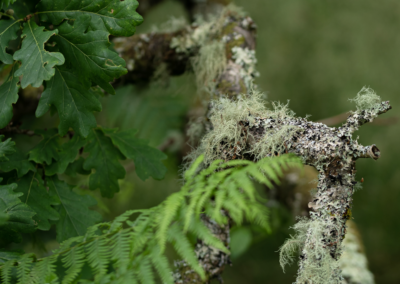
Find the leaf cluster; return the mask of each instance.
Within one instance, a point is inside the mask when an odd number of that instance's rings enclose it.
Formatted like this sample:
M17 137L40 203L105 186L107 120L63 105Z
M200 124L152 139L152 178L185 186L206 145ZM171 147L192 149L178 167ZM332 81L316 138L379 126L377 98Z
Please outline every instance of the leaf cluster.
M271 185L272 182L279 183L279 177L283 175L283 169L289 167L300 167L301 163L298 158L288 155L278 157L263 159L256 163L238 160L231 161L224 163L220 160L214 162L207 168L199 171L199 166L202 162L203 156L199 157L185 173L185 184L179 192L173 194L159 205L150 209L127 211L110 223L103 223L90 227L84 235L68 239L50 256L40 259L28 254L17 257L11 254L3 257L3 263L0 267L2 281L6 284L15 279L20 283L75 283L79 278L82 283L155 283L154 277L155 271L163 283L174 283L173 272L165 252L166 244L170 243L176 251L204 280L207 276L197 260L191 236L200 239L207 244L226 253L230 252L219 239L214 236L201 220L201 215L205 214L220 224L226 223L228 218L240 226L245 220L259 225L269 231L269 226L265 204L256 189L255 182ZM82 273L86 267L90 267L90 275ZM139 214L134 221L130 220L134 214Z
M134 34L136 26L142 22L141 16L135 11L138 5L137 0L93 0L78 1L72 0L43 0L31 11L24 11L31 13L20 19L15 19L11 14L4 14L4 19L0 20L0 59L4 65L11 65L9 76L0 87L0 100L4 103L0 104L0 128L7 126L12 117L12 105L18 101L18 91L20 87L25 88L29 86L38 87L44 84L45 90L41 97L36 112L37 117L44 115L48 110L57 111L60 119L59 134L64 136L71 128L82 137L87 137L92 129L97 125L93 112L100 111L101 107L98 96L91 88L97 85L110 94L116 93L109 83L127 72L125 61L114 51L109 40L109 36L130 36ZM4 9L15 1L5 0L0 3ZM20 0L20 6L30 6L24 0ZM20 12L15 15L20 17Z
M160 180L164 175L166 170L161 161L166 157L162 152L147 145L146 141L135 138L136 130L119 131L115 129L103 129L99 127L92 130L87 139L75 134L69 139L61 137L55 128L45 131L36 130L35 134L42 136L42 140L28 153L23 153L17 150L10 138L0 144L0 176L5 177L1 184L0 189L5 198L10 195L19 197L4 202L2 211L9 215L10 210L17 210L16 203L17 198L25 211L20 212L24 219L18 227L11 226L10 216L1 228L1 232L4 246L11 241L15 242L20 241L20 232L31 232L35 229L44 230L49 230L52 224L56 224L57 240L62 241L71 237L83 235L88 227L101 220L100 215L88 208L96 204L94 198L88 195L82 196L73 191L74 187L59 179L57 174L64 174L72 176L78 174L89 175L89 190L100 189L103 196L111 198L119 189L118 179L125 178L125 170L119 161L127 158L134 160L138 176L144 180L150 176Z

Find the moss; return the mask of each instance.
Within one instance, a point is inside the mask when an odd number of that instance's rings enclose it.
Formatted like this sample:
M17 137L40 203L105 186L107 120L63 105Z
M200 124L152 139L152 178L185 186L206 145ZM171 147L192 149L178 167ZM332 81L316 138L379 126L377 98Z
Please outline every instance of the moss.
M356 97L352 99L349 99L350 101L355 102L358 111L364 110L372 108L376 105L381 103L381 98L377 95L373 89L364 86L358 93Z

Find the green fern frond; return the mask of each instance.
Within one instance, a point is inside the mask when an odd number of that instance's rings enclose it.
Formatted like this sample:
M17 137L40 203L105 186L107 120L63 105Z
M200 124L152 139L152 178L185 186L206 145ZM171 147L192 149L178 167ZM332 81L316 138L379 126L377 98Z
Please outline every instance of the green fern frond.
M193 177L201 164L203 162L204 158L204 156L203 155L194 161L190 168L185 171L185 175L184 175L186 182L189 182L192 177L193 179Z
M216 161L209 168L198 171L203 157L195 161L185 177L186 182L181 191L173 194L160 205L149 209L127 211L110 223L103 223L90 227L85 235L72 238L63 242L53 255L34 262L30 255L24 255L20 260L10 260L0 266L2 283L10 283L13 268L17 270L19 284L58 283L56 262L59 258L65 269L65 276L60 281L64 284L80 282L81 283L138 283L154 283L154 271L158 274L163 283L173 283L173 272L164 253L167 242L172 244L179 255L205 280L205 273L200 265L194 252L194 246L189 240L188 234L193 235L207 244L225 253L230 253L222 241L218 239L202 221L202 215L206 215L221 225L227 223L229 217L238 226L246 220L259 226L269 233L268 210L263 199L256 190L255 181L267 184L278 183L284 168L301 166L300 160L293 156L286 155L278 157L263 159L256 163L238 160L226 162ZM80 279L85 262L91 267L96 281ZM133 222L129 220L135 213L140 213Z
M159 241L160 249L161 247L161 252L163 252L165 248L167 231L170 224L177 212L182 203L183 199L183 195L178 193L175 193L170 196L165 200L164 205L164 209L160 215L159 218L159 227L156 236Z
M199 217L193 217L191 220L190 225L188 229L191 232L199 238L203 240L203 242L219 250L229 254L229 251L222 242L223 241L219 240L215 235L213 235L200 219Z
M129 259L130 248L131 242L130 244L131 238L131 232L127 230L122 230L118 232L111 238L111 259L114 263L114 268L121 267L125 267Z
M141 283L144 284L153 284L155 283L153 274L152 267L150 260L147 258L146 258L141 261L140 262L138 272L138 277Z
M175 223L169 228L168 233L168 238L172 243L175 249L182 258L191 266L193 270L197 272L204 281L205 278L205 273L202 267L199 265L196 254L194 252L193 247L190 243L186 235L178 224L179 223Z
M6 262L0 267L1 275L2 282L5 284L10 284L11 278L11 274L13 267L15 263L15 260L13 259Z
M30 278L29 276L30 268L31 270L34 255L30 254L25 254L18 260L17 273L18 281L17 283L19 284L28 283Z
M97 278L97 276L106 274L108 265L110 260L110 256L111 254L109 250L108 240L103 238L97 238L86 245L85 248L87 252L87 259L91 268L92 268Z
M157 245L155 245L150 254L150 258L152 263L159 275L164 284L173 284L174 282L172 275L172 271L170 267L167 259L162 253L162 252L161 248Z
M37 284L46 283L46 278L50 277L51 275L55 275L56 266L55 263L57 260L57 255L52 255L50 256L45 258L41 261L36 264L32 270L31 275L33 284Z
M62 259L63 264L64 262L64 267L67 268L65 277L64 278L62 282L62 284L69 284L73 282L80 272L84 264L85 260L85 254L82 246L75 246L70 250L66 253Z

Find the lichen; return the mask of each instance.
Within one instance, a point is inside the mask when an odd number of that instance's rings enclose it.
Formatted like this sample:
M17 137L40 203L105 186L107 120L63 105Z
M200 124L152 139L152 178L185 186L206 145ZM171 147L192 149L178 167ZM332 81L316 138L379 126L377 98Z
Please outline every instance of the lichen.
M349 99L350 101L355 102L358 111L372 108L376 105L381 103L381 98L377 95L373 89L364 86L358 93L356 97L352 99Z
M247 148L249 137L243 134L242 129L245 123L249 127L257 127L253 123L261 118L278 119L282 119L290 117L295 114L288 108L288 104L272 103L273 108L269 110L266 106L265 94L254 90L248 95L243 94L237 97L235 101L226 97L222 97L211 101L211 110L209 119L213 129L204 136L198 148L191 152L186 158L189 164L201 154L205 154L204 163L206 166L215 159L223 157L230 157L230 159L240 158L245 154L254 155L254 159L256 160L269 156L273 156L277 153L284 153L286 149L285 144L286 140L291 139L298 128L292 125L285 125L279 128L267 129L261 139L257 139L257 141L251 148ZM191 130L191 135L198 129Z
M216 82L216 78L218 78L225 68L226 64L225 46L223 42L216 41L206 44L201 47L197 56L192 59L192 64L196 78L197 86L199 91L204 90L208 90L209 92L215 88Z
M347 221L347 231L345 239L343 241L343 253L339 261L339 265L342 271L342 275L346 280L347 284L374 284L374 278L372 273L368 269L368 265L366 256L363 250L363 247L361 239L354 222L350 221Z
M325 247L330 245L328 238L332 234L332 230L340 231L340 227L333 221L324 222L318 219L310 220L312 219L302 218L292 227L296 232L296 234L286 241L283 246L279 249L280 255L280 263L283 270L286 265L292 264L295 258L295 254L299 253L303 255L303 260L302 264L303 268L297 278L297 283L315 283L338 284L337 280L335 276L339 271L339 267L338 263L329 253L329 251ZM312 246L305 247L306 239Z
M259 76L259 74L256 70L256 66L257 60L255 54L255 50L251 50L247 48L243 48L236 46L232 48L232 57L235 61L235 63L242 67L240 70L240 74L243 79L247 89L249 90L253 88L253 84L254 78Z

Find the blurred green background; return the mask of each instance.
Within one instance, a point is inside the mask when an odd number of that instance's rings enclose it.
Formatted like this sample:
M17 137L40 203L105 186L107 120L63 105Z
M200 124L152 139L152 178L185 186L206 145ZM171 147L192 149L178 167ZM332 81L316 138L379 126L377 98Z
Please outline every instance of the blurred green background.
M389 100L393 108L384 118L399 116L400 102L400 0L354 0L350 1L338 0L237 0L233 2L245 9L258 26L257 54L260 77L256 80L261 89L267 93L270 100L290 101L290 106L299 116L312 115L310 119L315 121L337 115L355 108L348 99L353 98L363 86L371 86L383 100ZM377 161L367 159L357 161L358 179L364 178L363 189L355 194L353 216L360 229L366 249L370 268L375 276L376 283L385 284L400 284L400 194L399 187L400 171L399 162L400 158L399 143L400 123L386 125L364 125L355 135L360 135L360 143L364 145L377 144L383 156ZM228 268L224 276L225 283L231 284L242 283L290 283L294 281L295 266L284 274L278 265L278 248L291 231L283 228L270 236L254 243L242 254L234 260L233 266ZM179 3L171 0L158 5L145 16L145 23L138 28L138 32L148 31L152 26L167 20L172 16L186 16L185 11ZM155 191L164 191L165 186L161 181L156 189L141 192L141 196L153 196ZM247 241L244 236L239 244ZM189 97L193 93L185 93Z
M363 86L370 86L385 100L390 100L393 110L381 117L386 118L399 116L400 102L400 36L400 0L386 0L234 0L236 4L244 8L258 26L257 52L259 77L257 83L262 91L267 92L269 101L290 101L290 107L300 116L311 115L310 119L315 121L337 115L356 108L348 99L354 97ZM103 98L103 111L98 116L98 123L106 127L138 128L140 137L149 140L151 145L165 147L169 158L165 163L168 168L167 177L162 181L148 180L143 182L135 176L133 163L126 163L127 177L121 184L121 191L111 200L104 199L95 194L99 202L99 210L107 221L131 208L147 208L158 204L182 185L179 174L182 157L190 148L186 145L184 131L187 120L187 113L192 111L195 92L193 76L185 75L170 79L167 85L161 82L150 87L140 86L126 86L117 90L117 95ZM400 122L387 125L365 125L355 135L360 135L360 143L364 145L377 144L383 156L377 161L368 159L357 161L357 180L364 178L363 189L354 195L353 217L359 228L365 245L370 267L378 284L400 284L400 192L398 188L400 169L398 165L400 159L399 140ZM227 268L223 276L226 284L291 283L295 280L296 264L283 273L279 265L279 259L277 251L292 231L288 229L295 221L290 213L278 207L272 216L274 231L272 235L266 236L252 229L235 229L232 235L233 266ZM146 13L144 24L137 28L138 34L148 31L173 17L189 17L178 0L166 0ZM22 136L17 143L30 145L31 141ZM50 119L46 116L35 121L36 126ZM88 181L78 177L74 182L84 185ZM45 242L48 236L47 232L38 238ZM53 126L57 126L57 120L52 119ZM33 120L27 118L26 127ZM52 244L46 243L47 248L51 248Z

